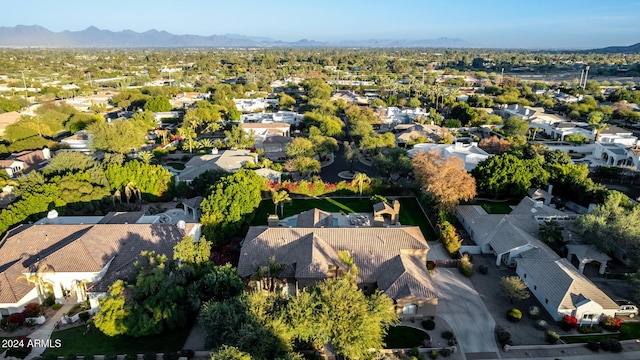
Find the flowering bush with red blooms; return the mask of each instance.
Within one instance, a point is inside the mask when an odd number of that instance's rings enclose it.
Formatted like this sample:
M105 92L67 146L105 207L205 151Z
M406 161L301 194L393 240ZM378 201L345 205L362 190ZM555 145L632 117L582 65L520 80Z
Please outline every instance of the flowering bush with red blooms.
M25 317L29 318L38 317L41 313L40 305L38 303L32 302L34 303L28 303L25 307L24 311L23 312L25 316Z
M8 319L8 322L18 324L20 324L24 323L25 319L25 317L24 313L13 313L15 314L11 314Z
M578 327L578 320L575 316L568 315L563 316L563 317L560 325L563 330L568 331L572 329L574 329Z
M609 316L605 316L601 322L601 326L605 329L611 331L617 331L620 327L622 325L622 321L620 318L616 317Z

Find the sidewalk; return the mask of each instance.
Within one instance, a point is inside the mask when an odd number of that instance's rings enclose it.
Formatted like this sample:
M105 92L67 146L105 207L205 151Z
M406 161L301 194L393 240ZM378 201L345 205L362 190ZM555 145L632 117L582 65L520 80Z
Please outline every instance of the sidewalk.
M32 333L27 336L33 340L37 339L41 340L41 344L42 343L49 339L55 327L60 321L65 313L69 312L75 304L73 303L67 303L62 306L49 320L38 329ZM33 347L31 352L25 357L25 360L30 360L40 355L48 348L44 346L39 346L37 347Z

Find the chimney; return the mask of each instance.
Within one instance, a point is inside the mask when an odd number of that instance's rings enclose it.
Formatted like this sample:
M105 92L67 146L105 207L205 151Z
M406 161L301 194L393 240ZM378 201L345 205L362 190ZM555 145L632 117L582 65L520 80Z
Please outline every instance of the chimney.
M278 227L279 225L279 218L277 214L272 214L268 216L268 227Z
M47 160L51 159L51 156L50 149L46 147L42 149L43 156L45 160Z
M554 185L549 184L548 189L547 191L548 195L545 199L545 205L550 205L551 200L553 196L552 194L553 186Z

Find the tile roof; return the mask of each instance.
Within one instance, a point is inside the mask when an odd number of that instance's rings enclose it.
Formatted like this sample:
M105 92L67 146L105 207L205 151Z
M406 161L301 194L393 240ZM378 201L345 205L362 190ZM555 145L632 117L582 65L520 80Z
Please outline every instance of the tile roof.
M578 303L586 299L594 301L605 309L617 309L618 305L608 296L580 272L565 258L548 258L537 257L535 253L523 252L521 258L516 259L518 267L522 267L522 271L527 274L527 277L534 282L540 291L554 304L559 304L559 309L575 309Z
M94 291L105 291L108 286L119 277L132 271L134 261L143 249L158 253L171 255L173 246L183 238L185 232L170 224L109 224L68 225L42 224L23 225L8 232L0 244L0 303L13 303L22 298L33 288L32 284L19 280L21 273L34 272L46 266L56 272L99 272L112 260L109 269L101 281L94 285Z
M362 228L328 228L274 227L259 226L250 228L243 242L237 271L243 278L254 274L258 267L266 265L270 258L274 257L277 262L289 264L280 277L310 278L319 280L326 278L331 266L342 266L338 258L338 253L345 250L350 252L355 264L359 270L359 282L366 283L378 282L378 287L384 291L388 290L397 295L410 294L421 297L434 297L435 293L421 257L425 258L429 247L418 227ZM414 254L409 255L407 248Z
M298 213L296 227L309 228L332 227L333 225L333 216L328 212L315 208L303 212L299 214Z

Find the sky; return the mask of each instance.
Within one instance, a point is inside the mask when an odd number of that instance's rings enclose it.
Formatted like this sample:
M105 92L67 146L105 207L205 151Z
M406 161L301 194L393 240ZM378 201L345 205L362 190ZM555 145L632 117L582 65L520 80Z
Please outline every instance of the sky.
M174 34L211 35L235 34L264 37L285 41L311 40L330 41L382 39L433 39L442 37L463 39L475 47L508 48L556 48L577 49L624 45L630 45L640 42L640 0L538 0L532 1L514 0L222 0L127 0L94 1L66 0L30 0L3 2L3 15L0 19L0 26L39 25L56 32L66 30L77 31L92 26L112 31L131 30L141 32L153 29L167 31Z

